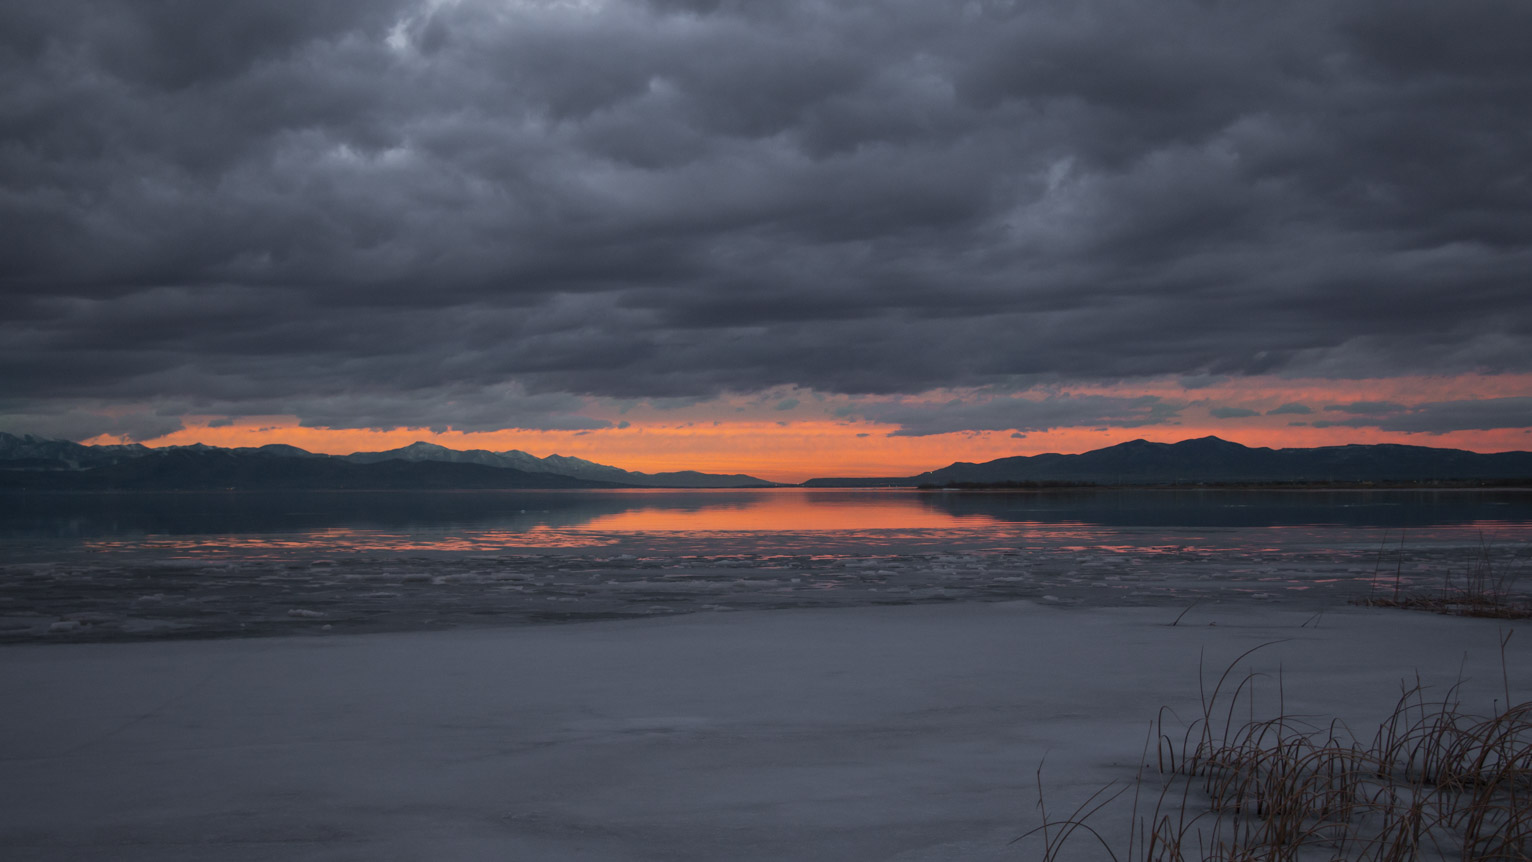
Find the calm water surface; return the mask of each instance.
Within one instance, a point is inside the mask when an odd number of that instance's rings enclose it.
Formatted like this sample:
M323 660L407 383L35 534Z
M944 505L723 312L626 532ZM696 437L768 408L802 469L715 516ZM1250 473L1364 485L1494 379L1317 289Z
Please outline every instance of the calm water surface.
M1016 493L770 489L722 491L35 495L0 498L0 642L347 632L623 618L701 611L947 601L1028 599L1059 604L1163 604L1229 601L1276 602L1323 608L1380 589L1434 589L1473 570L1515 583L1532 562L1532 493L1521 491L1121 491Z

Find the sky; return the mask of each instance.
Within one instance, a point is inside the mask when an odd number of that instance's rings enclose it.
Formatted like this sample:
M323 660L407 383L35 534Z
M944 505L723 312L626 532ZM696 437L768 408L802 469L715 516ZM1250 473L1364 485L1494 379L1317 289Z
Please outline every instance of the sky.
M1532 449L1532 110L1532 5L1521 2L1119 0L423 0L23 0L0 5L0 430L88 442L283 444L336 453L390 448L423 439L454 447L569 454L636 470L700 469L791 481L818 475L908 475L951 462L1213 434L1253 446L1392 442L1493 451Z

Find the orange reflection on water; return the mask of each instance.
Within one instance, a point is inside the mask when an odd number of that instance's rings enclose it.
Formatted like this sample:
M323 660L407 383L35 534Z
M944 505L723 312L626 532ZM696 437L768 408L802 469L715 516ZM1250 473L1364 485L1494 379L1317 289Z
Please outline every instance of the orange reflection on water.
M202 558L228 553L244 556L278 556L300 550L319 554L371 552L427 552L492 553L505 549L573 549L609 546L634 539L719 541L731 537L750 542L794 535L824 538L937 541L1013 535L1017 526L980 514L955 514L926 505L908 492L850 494L846 492L782 489L747 494L695 492L679 505L670 494L640 491L624 494L631 507L594 514L582 521L561 510L555 523L536 523L537 514L522 512L520 524L490 523L417 530L334 527L283 533L220 533L193 535L151 535L128 539L87 540L83 545L95 552L149 551L173 556Z
M848 499L843 496L821 496L812 491L785 490L755 494L748 502L698 507L646 507L600 516L572 528L583 532L664 534L720 533L887 532L977 530L1000 524L987 515L955 515L917 504L909 494L868 495L865 499Z
M130 540L93 540L82 543L86 549L96 553L150 551L173 557L202 557L233 553L246 557L278 556L287 551L306 551L324 553L399 552L493 552L509 547L540 549L571 549L615 545L619 540L538 526L526 531L480 530L464 535L429 536L357 530L330 529L284 535L229 535L151 536Z

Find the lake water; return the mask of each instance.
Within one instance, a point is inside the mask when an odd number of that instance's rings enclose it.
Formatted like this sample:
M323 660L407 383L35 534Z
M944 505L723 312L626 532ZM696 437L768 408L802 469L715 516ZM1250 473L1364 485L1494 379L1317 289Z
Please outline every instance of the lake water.
M0 497L0 643L304 633L322 634L480 625L545 623L743 609L1019 599L1061 604L1186 606L1194 602L1269 602L1322 610L1378 590L1436 589L1475 570L1512 584L1532 565L1532 493L1524 491L1343 491L1123 490L1020 493L768 489L721 491L36 495Z

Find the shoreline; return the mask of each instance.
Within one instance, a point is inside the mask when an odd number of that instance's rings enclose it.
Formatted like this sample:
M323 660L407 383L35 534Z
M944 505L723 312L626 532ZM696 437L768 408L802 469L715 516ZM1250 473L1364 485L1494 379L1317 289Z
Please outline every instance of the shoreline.
M1487 491L1532 492L1532 478L1520 477L1512 479L1486 479L1338 481L1201 481L1134 483L1104 483L1044 480L1008 482L965 482L941 484L892 483L872 481L868 484L823 483L821 479L803 483L700 487L653 485L601 485L586 487L350 487L337 486L247 487L147 487L55 488L0 485L0 497L35 497L232 496L270 496L300 494L327 495L563 495L640 494L659 495L710 494L723 495L754 492L791 491L895 491L904 492L969 491L1037 493L1111 491Z

